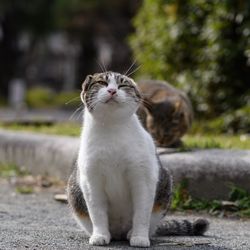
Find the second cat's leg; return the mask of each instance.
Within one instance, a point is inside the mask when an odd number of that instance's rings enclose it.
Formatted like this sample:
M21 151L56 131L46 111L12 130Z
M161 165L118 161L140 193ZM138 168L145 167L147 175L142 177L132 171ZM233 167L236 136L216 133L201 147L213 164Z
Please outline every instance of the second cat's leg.
M95 176L91 176L91 173L87 173L90 175L86 178L88 179L81 178L81 186L88 209L89 215L92 223L93 229L89 242L92 245L104 245L109 244L110 240L110 235L108 222L107 207L107 201L105 193L103 190L103 181L102 176L95 173ZM85 174L84 176L86 176L86 172Z
M152 210L155 194L156 184L157 180L157 176L141 172L139 171L141 170L138 166L138 171L134 172L129 176L131 188L133 207L134 214L133 215L133 223L130 238L130 246L146 247L150 246L149 234L149 230Z

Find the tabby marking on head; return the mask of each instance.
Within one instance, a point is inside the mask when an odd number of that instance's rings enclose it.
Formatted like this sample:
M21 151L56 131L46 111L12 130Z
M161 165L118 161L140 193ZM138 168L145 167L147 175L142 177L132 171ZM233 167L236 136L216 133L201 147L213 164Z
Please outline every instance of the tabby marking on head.
M107 102L109 97L109 96L105 95L105 89L115 91L112 100L118 102L124 102L124 94L126 94L127 98L131 98L136 102L140 102L141 96L137 88L135 83L132 79L118 73L108 72L104 73L95 73L97 74L87 76L87 77L83 84L83 90L81 94L81 98L90 112L92 112L95 108L98 103L98 98L102 102Z

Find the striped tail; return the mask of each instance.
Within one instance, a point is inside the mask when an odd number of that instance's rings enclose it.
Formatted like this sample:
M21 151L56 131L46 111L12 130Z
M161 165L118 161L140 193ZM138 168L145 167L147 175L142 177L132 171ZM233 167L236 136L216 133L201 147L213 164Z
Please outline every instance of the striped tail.
M208 229L209 225L209 222L205 219L197 219L196 221L192 222L191 222L187 220L163 220L156 230L156 235L159 236L200 236L204 234Z

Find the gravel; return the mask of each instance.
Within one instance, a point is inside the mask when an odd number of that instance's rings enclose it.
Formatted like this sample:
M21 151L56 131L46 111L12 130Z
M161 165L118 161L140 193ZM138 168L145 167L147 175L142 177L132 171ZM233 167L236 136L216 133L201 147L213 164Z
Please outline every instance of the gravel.
M53 197L56 190L46 189L37 193L27 195L15 193L14 188L6 181L0 180L0 196L1 200L0 207L0 250L27 249L62 249L126 249L130 248L127 242L112 242L108 247L101 247L89 246L87 239L79 229L72 217L66 204L55 201ZM250 220L229 220L209 217L203 214L211 223L209 231L202 237L164 237L153 239L151 249L157 249L182 250L186 249L203 250L225 249L250 250ZM198 216L195 215L179 215L175 214L168 217L173 218L187 218L192 220Z

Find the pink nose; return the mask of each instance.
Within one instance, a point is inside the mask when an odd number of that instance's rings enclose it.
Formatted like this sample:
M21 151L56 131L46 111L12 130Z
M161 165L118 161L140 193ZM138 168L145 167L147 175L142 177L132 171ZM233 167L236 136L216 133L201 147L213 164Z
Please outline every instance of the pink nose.
M107 90L112 96L116 94L117 90L116 92L116 89L111 88Z

